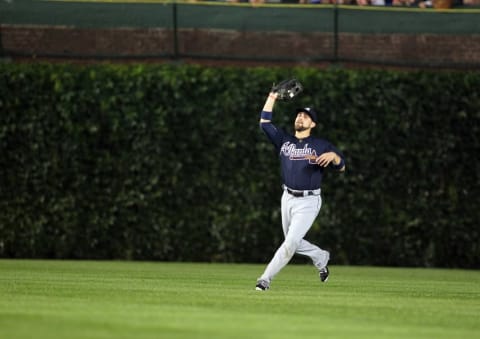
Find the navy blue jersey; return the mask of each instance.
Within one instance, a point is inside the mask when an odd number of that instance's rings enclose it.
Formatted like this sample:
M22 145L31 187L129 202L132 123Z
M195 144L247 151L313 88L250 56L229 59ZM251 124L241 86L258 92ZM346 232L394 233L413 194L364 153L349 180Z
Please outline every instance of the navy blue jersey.
M279 155L281 162L281 169L283 182L288 187L295 190L314 190L320 188L325 168L316 164L315 159L322 154L328 152L334 152L344 160L343 154L334 146L326 140L310 136L303 139L299 139L274 126L271 122L264 122L259 125L274 145ZM329 167L336 167L331 162Z

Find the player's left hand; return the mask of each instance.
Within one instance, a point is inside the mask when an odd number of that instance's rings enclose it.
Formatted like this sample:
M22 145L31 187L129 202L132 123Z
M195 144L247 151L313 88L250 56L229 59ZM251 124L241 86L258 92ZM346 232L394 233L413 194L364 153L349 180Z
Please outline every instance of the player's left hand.
M317 157L315 161L319 166L326 167L332 162L334 162L337 157L336 153L334 152L326 152Z
M277 99L282 100L290 100L297 96L299 93L303 91L303 86L297 79L294 78L281 81L278 85L274 85L270 91L277 94Z

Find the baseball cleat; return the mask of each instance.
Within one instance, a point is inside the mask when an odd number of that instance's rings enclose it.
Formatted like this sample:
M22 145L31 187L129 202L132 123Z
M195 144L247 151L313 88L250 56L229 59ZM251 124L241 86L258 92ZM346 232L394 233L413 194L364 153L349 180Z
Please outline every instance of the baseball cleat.
M256 286L256 290L259 291L265 291L269 289L269 283L265 280L258 280Z
M327 282L329 275L329 271L327 266L325 266L325 267L319 270L320 281L321 280L323 282Z

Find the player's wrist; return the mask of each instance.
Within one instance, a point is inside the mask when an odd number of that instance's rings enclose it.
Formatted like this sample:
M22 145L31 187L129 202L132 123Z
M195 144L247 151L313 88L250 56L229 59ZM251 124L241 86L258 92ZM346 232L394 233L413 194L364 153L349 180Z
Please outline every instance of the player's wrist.
M333 165L338 166L340 163L342 159L337 155L335 154L332 163L333 161Z
M267 111L263 110L261 113L261 119L265 120L269 120L271 121L273 117L273 113L271 111Z
M339 157L338 158L340 159L338 163L335 163L335 158L333 162L332 160L332 167L335 169L340 169L344 167L345 163L343 158Z

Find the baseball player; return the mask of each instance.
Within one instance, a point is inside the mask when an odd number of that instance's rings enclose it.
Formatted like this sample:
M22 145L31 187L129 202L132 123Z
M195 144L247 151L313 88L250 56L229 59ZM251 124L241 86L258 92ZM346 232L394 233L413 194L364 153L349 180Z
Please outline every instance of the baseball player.
M321 184L324 171L328 167L338 171L345 171L345 161L341 152L327 140L322 139L311 136L311 131L316 125L318 121L317 114L313 108L298 108L294 124L295 135L291 135L276 127L272 123L272 111L278 96L277 92L271 90L262 110L260 120L260 127L274 145L279 154L283 183L283 194L281 200L281 208L282 224L285 240L278 249L262 274L258 279L256 285L256 290L263 291L269 289L272 280L291 259L295 253L310 257L319 272L320 280L325 283L328 279L329 273L327 265L330 258L330 253L303 239L315 220L321 208Z

